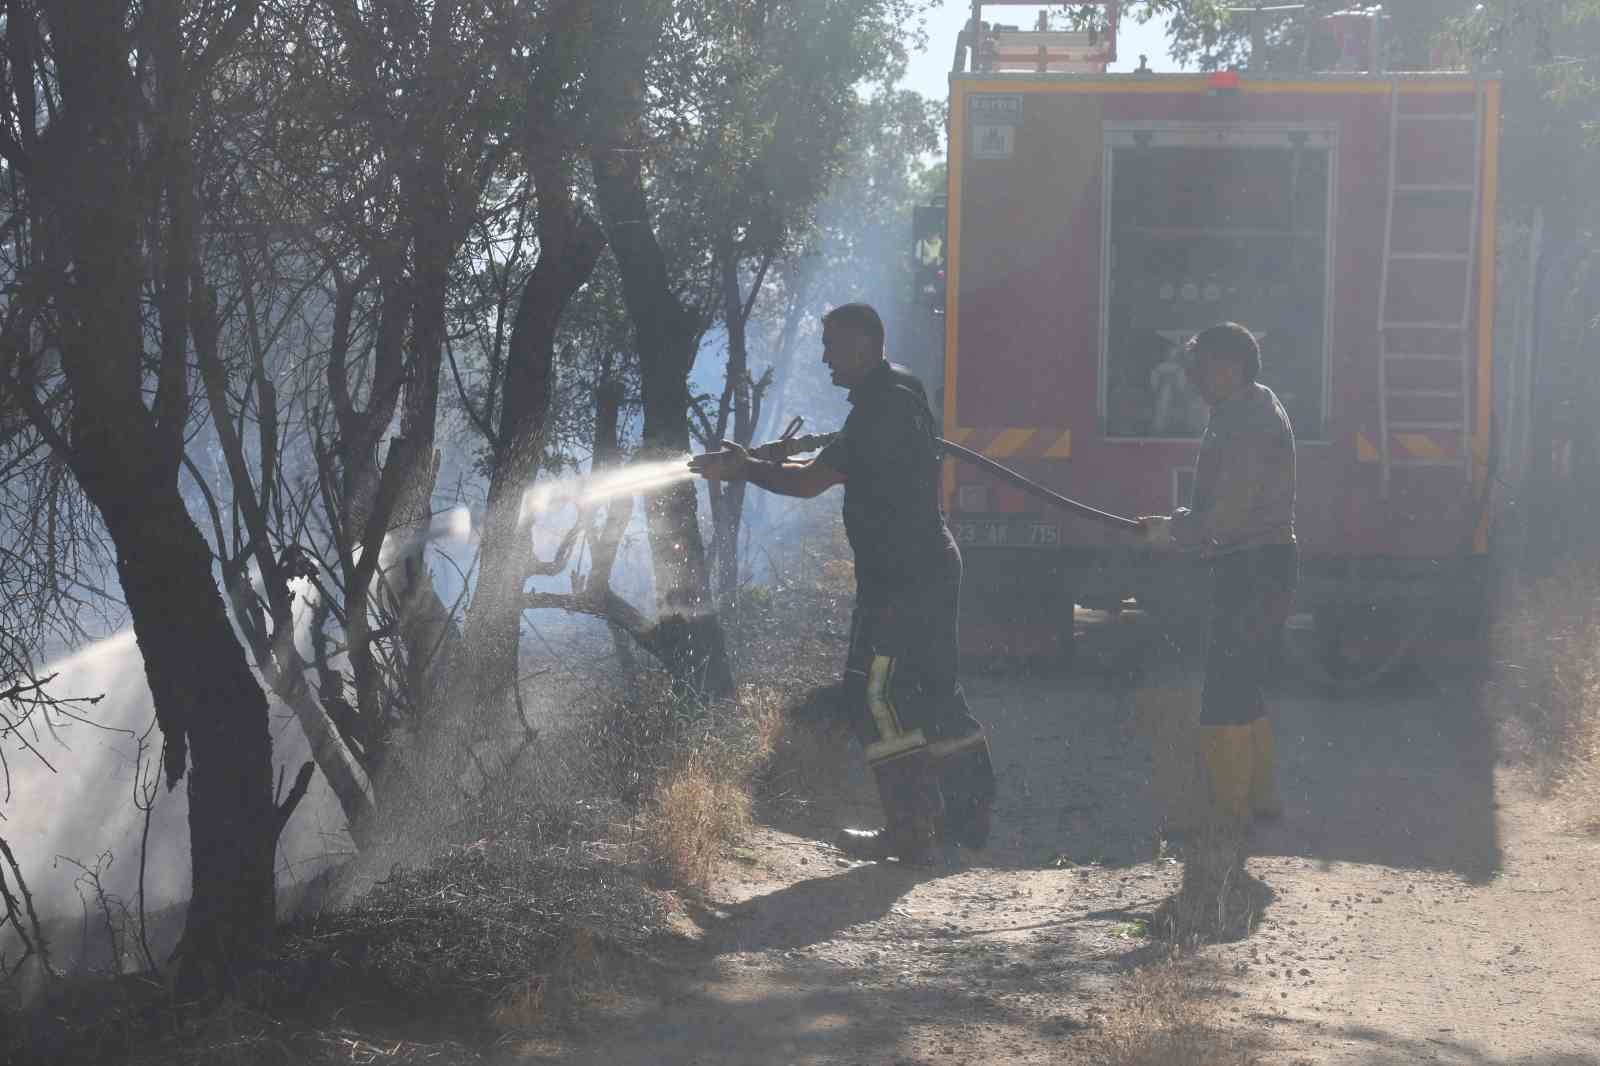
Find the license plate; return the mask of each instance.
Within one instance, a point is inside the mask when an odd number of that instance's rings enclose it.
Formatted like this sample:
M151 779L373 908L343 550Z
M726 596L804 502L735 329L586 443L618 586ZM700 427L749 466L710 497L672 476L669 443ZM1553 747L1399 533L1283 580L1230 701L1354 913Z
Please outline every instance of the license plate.
M1054 548L1061 544L1060 526L1055 523L1025 519L960 519L952 523L952 532L959 544L966 547Z

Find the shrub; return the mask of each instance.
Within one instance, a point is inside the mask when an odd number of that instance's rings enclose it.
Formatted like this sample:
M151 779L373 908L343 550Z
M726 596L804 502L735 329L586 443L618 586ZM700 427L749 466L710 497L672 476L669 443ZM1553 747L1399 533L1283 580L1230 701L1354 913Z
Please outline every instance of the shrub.
M1085 1060L1101 1066L1244 1066L1255 1061L1240 1035L1228 1028L1217 1003L1222 992L1212 983L1176 962L1136 970L1126 978L1118 1011L1106 1017L1097 1031L1089 1035L1089 1052Z
M713 879L718 858L751 824L752 792L755 777L773 751L782 730L782 698L772 690L746 686L738 704L681 724L641 818L643 842L657 868L679 886L703 891Z
M1503 605L1492 626L1491 669L1485 681L1487 704L1503 726L1509 750L1519 753L1533 770L1540 790L1557 800L1574 823L1590 831L1600 831L1600 567L1574 561L1552 576L1517 587L1502 597Z

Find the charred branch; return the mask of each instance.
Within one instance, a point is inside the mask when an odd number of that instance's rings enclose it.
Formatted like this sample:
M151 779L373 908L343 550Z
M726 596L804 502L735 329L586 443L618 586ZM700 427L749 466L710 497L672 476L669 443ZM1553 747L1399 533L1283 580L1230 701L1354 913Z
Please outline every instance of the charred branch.
M295 810L306 794L315 769L315 763L308 760L300 766L293 783L286 796L282 792L282 773L281 768L274 801L275 821L274 841L279 836Z
M0 928L9 923L15 930L24 946L23 954L7 976L14 975L31 956L38 955L47 975L54 976L48 944L34 906L33 899L14 854L8 843L0 837L0 857L4 858L11 880L22 897L20 902L6 881L6 870L0 868L0 899L6 908L5 921L0 922Z

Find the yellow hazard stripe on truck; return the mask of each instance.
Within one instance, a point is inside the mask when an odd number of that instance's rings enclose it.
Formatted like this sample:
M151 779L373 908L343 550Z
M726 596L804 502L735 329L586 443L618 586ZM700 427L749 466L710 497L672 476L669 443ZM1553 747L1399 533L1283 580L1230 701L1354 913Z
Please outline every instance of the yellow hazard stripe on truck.
M1395 433L1391 439L1392 453L1408 458L1438 460L1453 457L1457 447L1423 433ZM1357 432L1355 442L1358 461L1362 463L1376 463L1380 461L1380 453L1372 438L1365 433Z
M973 428L954 428L945 434L949 440L997 460L1039 459L1064 460L1071 458L1072 435L1070 430L1057 427L1031 427Z
M1425 459L1442 459L1449 453L1431 438L1423 434L1409 433L1396 434L1395 441L1408 456Z
M996 459L1010 458L1018 455L1037 431L1031 428L1009 428L1002 431L985 450L985 453Z

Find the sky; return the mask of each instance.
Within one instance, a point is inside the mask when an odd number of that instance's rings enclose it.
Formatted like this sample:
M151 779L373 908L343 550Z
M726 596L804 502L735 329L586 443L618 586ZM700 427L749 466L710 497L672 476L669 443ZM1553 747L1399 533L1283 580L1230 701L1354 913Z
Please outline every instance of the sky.
M947 95L948 76L957 36L970 15L970 0L946 0L926 16L927 48L923 53L913 54L903 86L935 99L944 99ZM1181 69L1167 54L1164 18L1141 25L1125 17L1120 28L1118 43L1119 60L1108 69L1113 72L1127 72L1137 67L1139 53L1147 54L1152 71L1167 72ZM996 20L1015 25L1029 25L1035 19L1038 7L994 8L997 13Z

